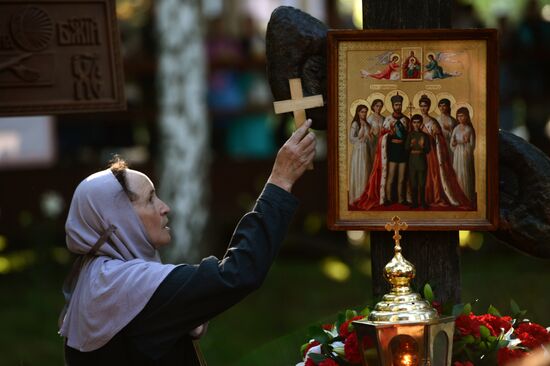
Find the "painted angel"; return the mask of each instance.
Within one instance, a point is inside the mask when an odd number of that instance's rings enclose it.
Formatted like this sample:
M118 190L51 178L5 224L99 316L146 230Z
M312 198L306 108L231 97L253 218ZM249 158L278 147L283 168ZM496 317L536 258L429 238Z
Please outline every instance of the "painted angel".
M455 58L456 54L447 52L439 52L435 55L432 53L428 54L428 62L425 67L424 79L429 80L442 79L461 75L461 72L445 72L438 62L449 62L454 63L458 62Z
M378 61L376 62L379 64L386 65L385 68L374 73L371 73L366 70L361 70L360 72L363 79L368 77L380 80L384 79L387 80L397 80L400 78L399 71L400 67L399 62L399 56L391 52L387 52L377 57Z

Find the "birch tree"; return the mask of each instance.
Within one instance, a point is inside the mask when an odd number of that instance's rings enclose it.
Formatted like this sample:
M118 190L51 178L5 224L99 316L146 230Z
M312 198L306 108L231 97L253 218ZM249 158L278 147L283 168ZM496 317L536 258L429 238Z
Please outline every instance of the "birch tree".
M200 0L156 0L155 20L158 43L158 65L157 78L159 115L160 175L160 195L171 207L170 221L172 244L165 254L169 262L185 260L190 261L197 260L199 256L198 246L207 220L207 196L206 181L210 158L208 143L209 130L206 105L206 60L204 48Z

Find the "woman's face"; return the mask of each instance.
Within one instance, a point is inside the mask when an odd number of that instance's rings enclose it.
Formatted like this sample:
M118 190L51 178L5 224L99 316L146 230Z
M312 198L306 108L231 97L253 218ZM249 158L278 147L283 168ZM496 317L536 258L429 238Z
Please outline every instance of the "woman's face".
M420 102L419 104L422 114L427 114L429 112L430 106L427 102Z
M368 109L367 108L363 108L361 109L360 109L359 113L359 117L361 120L365 120L366 118Z
M457 119L460 124L465 124L467 119L465 114L463 113L458 113L457 115Z
M126 174L127 182L129 190L133 192L137 197L132 202L134 209L141 220L149 239L155 248L159 248L170 243L171 238L170 229L167 225L168 221L167 215L171 209L161 200L157 197L154 186L149 178L142 173L131 169L127 169Z
M380 112L382 108L382 103L380 102L376 102L378 103L375 103L373 107L373 111L376 113L380 113Z

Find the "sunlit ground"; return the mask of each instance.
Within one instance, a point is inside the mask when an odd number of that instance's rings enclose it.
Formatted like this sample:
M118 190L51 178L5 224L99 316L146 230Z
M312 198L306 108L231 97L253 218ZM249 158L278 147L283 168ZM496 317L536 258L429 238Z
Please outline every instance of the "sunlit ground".
M210 366L247 365L293 365L299 361L299 347L305 340L308 324L333 321L336 313L346 308L360 308L370 302L371 296L368 255L362 247L355 245L341 255L320 255L312 252L311 259L306 255L289 255L292 251L284 251L272 269L262 288L233 308L211 321L208 332L201 342L204 354ZM62 341L56 334L57 315L62 305L60 288L65 269L52 260L49 265L31 266L24 270L12 272L0 276L0 365L62 365ZM465 249L462 256L463 301L473 302L478 300L473 310L482 313L491 303L505 313L509 310L509 301L512 297L521 307L528 310L530 318L546 326L550 326L550 299L548 293L550 278L550 263L519 254L505 246L483 240L483 235L472 233L473 237L483 241L479 250ZM348 240L359 240L353 232ZM476 241L474 247L481 245Z

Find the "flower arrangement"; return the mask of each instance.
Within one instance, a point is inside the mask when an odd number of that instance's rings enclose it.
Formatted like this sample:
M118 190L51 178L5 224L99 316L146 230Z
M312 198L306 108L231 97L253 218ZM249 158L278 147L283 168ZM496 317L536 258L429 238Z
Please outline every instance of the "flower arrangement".
M344 365L348 366L357 365L361 365L361 358L357 336L354 331L352 322L367 317L371 310L367 307L360 312L353 310L348 310L338 314L336 323L330 324L326 324L310 327L309 332L311 340L301 346L301 351L304 361L295 366L333 366ZM369 345L365 344L367 348L374 347L374 345Z
M424 296L440 314L452 314L456 317L453 347L453 366L503 366L512 361L520 359L537 350L545 350L550 353L550 328L545 328L524 318L526 311L519 308L515 301L511 301L511 316L501 314L494 306L490 306L485 314L477 315L473 314L471 304L445 305L435 302L431 287L427 284L424 288ZM309 341L301 346L302 361L295 366L361 366L361 358L357 336L353 329L352 321L362 319L368 316L371 310L367 307L358 313L352 309L338 314L336 323L310 327L309 333ZM373 348L374 344L364 344L364 349Z
M526 312L520 309L512 299L511 304L513 316L502 316L495 307L490 306L486 314L476 315L472 312L470 304L464 305L462 311L457 317L455 323L455 333L453 349L453 356L454 366L486 366L493 365L504 366L512 361L520 359L537 350L550 350L550 328L545 328L524 318Z

